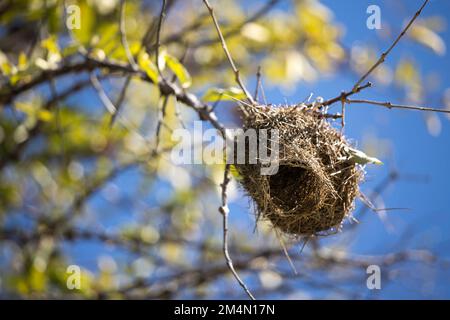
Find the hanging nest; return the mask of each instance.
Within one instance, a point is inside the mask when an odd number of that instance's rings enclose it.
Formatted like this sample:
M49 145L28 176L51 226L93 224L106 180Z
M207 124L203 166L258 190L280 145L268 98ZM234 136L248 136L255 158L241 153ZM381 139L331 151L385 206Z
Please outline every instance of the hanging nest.
M338 230L342 224L343 219L354 209L354 201L360 191L358 187L363 177L363 172L355 163L350 161L347 151L350 144L341 133L331 126L319 111L315 111L310 108L296 106L284 107L259 106L251 108L249 113L244 119L244 129L278 129L279 135L279 141L278 172L273 175L261 175L262 163L250 164L250 160L244 164L234 164L241 177L241 183L255 204L256 213L258 218L270 220L273 226L287 235L302 236L329 234Z

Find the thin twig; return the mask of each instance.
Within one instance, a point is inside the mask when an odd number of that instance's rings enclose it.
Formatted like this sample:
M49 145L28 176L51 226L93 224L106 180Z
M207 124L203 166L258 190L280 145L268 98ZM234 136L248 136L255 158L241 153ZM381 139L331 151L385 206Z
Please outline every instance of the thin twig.
M116 113L116 108L107 95L96 75L93 73L91 73L90 78L92 86L95 88L104 106L107 110L108 112L112 114Z
M275 228L274 227L274 231L277 238L283 251L286 258L292 270L295 275L298 275L298 272L289 254L286 246L279 231Z
M227 163L225 166L224 175L223 181L221 185L222 191L221 196L222 194L222 204L218 211L222 214L223 218L223 251L226 261L228 267L239 284L250 298L255 301L255 298L242 280L237 273L233 265L233 263L228 250L228 218L229 210L227 202L227 187L230 180L229 174L230 172L230 164Z
M186 126L182 118L181 111L177 102L175 102L174 105L175 112L175 116L178 120L180 124L183 129L186 129Z
M175 117L177 118L181 125L184 130L186 127L182 118L178 103L175 100L174 107L175 113ZM180 63L184 63L186 58L188 54L189 48L189 44L187 41L185 44L185 49L180 59L179 58ZM177 77L174 73L171 80L172 83L176 81Z
M11 87L7 92L0 92L0 108L14 100L14 98L23 93L34 88L47 81L51 77L58 78L72 73L91 72L97 69L104 69L108 70L109 74L118 73L132 74L148 83L151 83L157 86L161 92L175 97L177 101L182 103L195 111L201 120L210 122L212 126L218 130L223 138L229 141L233 141L232 137L228 134L221 122L218 119L215 113L211 111L210 106L202 101L197 96L192 93L188 92L175 83L163 82L155 83L141 70L134 70L127 64L107 59L100 60L90 56L84 55L85 60L80 62L64 64L59 69L49 70L44 70L37 76L28 82ZM0 159L0 168L2 162Z
M150 52L155 48L155 44L151 44L152 40L155 35L156 28L155 30L155 28L158 24L159 23L159 19L155 19L150 23L143 37L142 36L140 47L138 51L139 52L144 48L149 52ZM167 14L167 13L174 5L176 1L172 0L173 1L169 1L166 7L165 13Z
M115 104L116 108L115 114L114 112L112 115L110 121L110 127L112 127L113 126L118 113L119 113L123 103L126 95L126 91L128 90L129 85L131 82L132 74L128 74L126 78L123 85L119 95Z
M261 78L260 81L260 89L264 104L266 105L268 104L267 101L263 85L262 80Z
M162 0L162 5L160 14L158 22L156 37L156 47L155 51L156 61L156 66L159 74L163 79L162 74L160 67L159 60L159 52L161 44L161 40L160 39L162 26L163 20L165 17L166 4L166 0Z
M258 102L258 91L261 84L261 66L258 66L256 76L256 85L255 89L254 98L255 102Z
M405 109L409 110L426 111L444 113L450 113L450 110L434 108L417 106L404 105L400 104L393 104L390 102L382 102L369 100L359 99L346 99L345 102L350 104L351 103L363 103L380 106L385 107L389 109Z
M255 21L259 19L268 13L280 0L270 0L257 11L247 19L241 22L235 26L230 30L224 32L224 37L227 38L232 37L238 35L241 31L243 26L247 24ZM175 33L163 40L163 44L168 44L181 41L191 32L195 31L203 25L204 21L203 22L204 15L202 14L195 19L195 21L185 27L184 26L180 32ZM211 45L216 43L221 40L214 37L212 38L203 39L198 42L192 45L193 48L197 48Z
M223 94L223 92L220 92L218 97L216 101L213 104L211 108L212 111L214 111L218 105L219 105L222 100Z
M135 58L131 52L127 39L126 35L125 12L125 1L127 0L122 0L120 7L120 30L122 45L123 46L128 59L133 69L138 70L139 68L136 63ZM117 114L120 110L123 102L126 95L127 90L131 81L132 76L131 74L127 76L118 98L116 102L116 112L112 116L110 122L110 127L112 127L115 121ZM145 35L142 40L141 45L138 51L139 52L145 40Z
M166 45L176 42L182 42L184 38L192 32L197 30L199 28L205 23L204 18L209 16L209 14L207 13L203 13L198 16L195 19L192 23L188 25L183 27L180 31L169 36L164 40L163 39L163 44Z
M342 96L343 97L346 99L354 94L358 93L363 90L372 86L372 84L371 82L367 82L365 85L361 86L358 87L356 91L352 92L354 91L345 92L344 94L341 93L340 95L328 100L324 101L322 104L322 106L328 106L333 104L342 100ZM312 93L308 99L308 101L310 100ZM313 105L309 103L308 106L309 106Z
M55 120L56 126L60 141L61 147L61 151L63 155L63 159L64 163L67 163L67 156L66 149L63 136L63 132L61 124L61 121L60 108L58 104L58 101L55 101L55 105L56 111ZM52 96L51 97L52 100L56 98L58 95L55 82L53 78L49 80L50 91Z
M343 133L345 125L345 101L344 92L342 92L341 95L341 133Z
M154 152L158 152L160 141L161 128L164 123L164 119L165 119L169 95L165 95L160 109L162 111L159 113L158 120L156 130L156 141L155 148ZM175 116L180 119L179 120L183 128L185 127L183 122L181 118L179 116L179 110L177 110L177 106L175 106ZM183 54L183 56L178 60L182 63L183 63L186 56L187 55L188 47L186 47L186 49ZM176 79L177 78L175 74L173 74L170 83L175 83Z
M163 101L161 107L161 113L160 111L156 130L156 142L154 151L158 153L159 143L160 145L161 127L162 126L165 116L166 116L166 112L168 101L169 96L165 95L167 96L164 96Z
M235 36L239 34L244 26L249 23L256 21L268 13L272 9L277 5L280 0L269 0L257 11L247 19L243 21L234 27L230 30L224 32L223 36L227 38ZM200 42L193 44L193 48L197 48L217 43L219 39L213 38L208 38L206 39L202 39Z
M90 80L92 85L97 92L100 99L104 106L110 114L117 114L117 109L112 102L106 93L103 87L93 71L90 76ZM143 141L147 143L147 139L140 134L135 126L124 118L118 115L118 120L128 131L133 133L139 136ZM148 143L147 146L148 148Z
M226 43L222 33L217 19L215 15L214 10L207 0L203 0L210 13L220 40L222 47L231 66L235 75L235 79L238 84L241 88L249 101L252 105L256 105L254 100L246 88L241 79L239 71L237 68L229 51Z
M132 54L128 43L126 35L125 14L125 4L126 0L122 0L120 4L120 33L121 37L122 45L124 49L128 60L130 64L134 69L138 70L138 67Z
M398 171L394 170L393 170L372 189L369 196L366 198L370 199L374 199L380 196L385 191L395 182L400 178ZM352 214L352 218L356 221L359 221L361 218L370 208L369 206L362 206L359 210L358 212ZM356 228L357 224L350 224L347 228L347 230L354 229Z
M425 0L421 7L420 8L415 14L403 30L397 37L393 43L391 45L386 51L382 53L380 57L375 63L358 81L353 87L352 91L355 92L360 85L378 66L384 62L386 58L393 49L404 35L405 35L407 31L416 19L421 13L423 9L429 1L430 0Z

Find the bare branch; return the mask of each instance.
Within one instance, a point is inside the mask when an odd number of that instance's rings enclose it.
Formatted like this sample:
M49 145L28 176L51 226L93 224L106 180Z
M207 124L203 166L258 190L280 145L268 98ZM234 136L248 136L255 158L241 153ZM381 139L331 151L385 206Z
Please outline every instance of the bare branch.
M120 4L120 31L122 44L124 48L127 58L130 64L133 68L137 70L139 68L138 67L131 52L127 39L126 35L125 14L125 4L126 0L122 0Z
M343 132L345 125L345 101L344 92L342 92L341 95L341 131Z
M446 113L450 113L450 110L444 109L432 108L428 107L414 106L398 104L393 104L390 102L382 102L369 100L359 99L346 99L345 102L350 104L351 103L362 103L380 106L385 107L389 109L405 109L409 110L426 111L433 112Z
M256 75L256 83L254 97L254 99L257 103L258 101L258 92L259 88L261 85L261 66L258 66L257 72Z
M230 170L230 164L227 163L225 167L223 183L221 184L222 192L222 205L219 210L223 217L223 251L226 261L228 267L239 284L250 298L255 301L254 297L237 273L233 265L233 263L228 250L228 218L229 210L227 202L227 187L230 180L229 176Z
M403 30L398 36L388 49L384 52L382 54L378 60L375 63L357 82L354 86L352 90L352 92L356 92L361 83L381 64L385 61L386 58L393 49L404 35L405 35L407 31L421 13L423 9L429 1L430 0L425 0L421 7L420 8L415 14Z
M162 73L160 68L159 59L159 52L161 44L161 40L160 39L162 26L163 20L165 17L166 4L166 0L162 0L162 5L160 14L158 22L156 37L156 47L155 51L156 59L156 64L158 72L161 76L162 78Z
M361 86L358 87L356 91L343 92L345 93L343 94L341 93L340 95L331 99L327 100L322 103L322 106L328 106L341 101L343 96L346 99L354 94L358 93L363 90L372 86L372 84L371 82L367 82L365 85ZM309 104L310 107L313 104Z
M254 100L246 88L241 79L240 76L239 70L237 68L229 51L222 33L217 19L215 15L214 10L207 0L203 0L210 13L222 45L222 47L231 66L235 75L235 79L238 84L241 88L249 101L252 105L256 104Z
M149 52L150 52L155 48L155 44L151 43L153 38L155 35L156 31L156 27L159 23L159 19L155 19L149 24L145 33L141 40L140 47L138 51L138 52L143 48L144 48ZM165 12L167 13L174 5L176 2L176 0L171 0L173 1L168 1Z
M156 131L156 144L154 152L158 152L159 145L160 141L160 136L161 128L164 122L164 119L166 115L166 111L169 97L168 95L165 95L161 106L161 111L158 116L158 119ZM184 124L182 120L179 116L179 111L175 105L175 116L180 119L179 120L182 126L184 127ZM187 46L184 52L182 57L180 58L180 62L183 63L185 58L187 54L188 47ZM171 79L170 82L173 83L176 81L176 76L177 75L173 74Z
M268 13L280 0L268 0L262 7L246 20L240 23L232 29L224 33L223 36L227 38L234 36L240 33L243 27L247 24L255 21L259 19ZM212 38L208 38L210 39L205 39L195 44L193 44L193 48L196 48L206 46L217 43L221 39Z
M125 98L127 89L128 89L129 85L131 82L132 75L131 74L126 77L126 78L119 95L115 104L116 108L116 110L114 114L112 114L110 122L110 127L112 127L113 126L118 113L120 112L120 110Z
M168 101L169 96L164 96L161 106L161 111L159 114L156 131L156 139L155 152L158 152L158 150L160 142L161 133L161 129L164 119L166 115L166 112Z
M263 6L247 19L241 22L232 29L227 31L223 34L225 38L232 37L239 34L241 31L243 26L247 24L255 21L259 19L268 13L280 0L268 0ZM203 19L205 15L201 13L193 22L185 27L183 27L181 31L173 34L163 40L163 44L168 44L176 42L182 42L183 38L187 36L191 32L195 31L202 26L204 22ZM211 45L216 43L221 40L214 37L212 38L202 39L202 40L192 45L193 48L197 48Z
M101 85L101 84L97 77L94 73L91 73L90 79L93 86L96 90L104 106L107 110L109 113L114 114L116 113L116 108L109 98Z
M55 101L56 114L55 118L55 122L61 146L61 151L63 155L64 162L67 162L67 158L66 149L63 136L63 132L61 124L60 109L59 104L58 106L58 101ZM49 80L49 84L51 95L51 100L55 99L58 95L55 82L53 78Z
M92 85L97 92L99 97L107 111L113 115L117 113L117 109L112 102L106 93L100 82L95 74L91 72L90 78ZM135 126L124 118L118 115L118 120L128 131L133 133L137 135L146 142L148 147L148 142L146 138L140 134ZM149 149L150 151L150 146Z

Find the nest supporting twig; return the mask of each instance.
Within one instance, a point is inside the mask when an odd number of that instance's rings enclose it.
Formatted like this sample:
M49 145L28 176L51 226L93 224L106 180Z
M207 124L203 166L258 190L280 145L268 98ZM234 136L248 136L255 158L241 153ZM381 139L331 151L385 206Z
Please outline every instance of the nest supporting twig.
M278 172L273 175L261 175L261 163L251 164L236 164L236 168L241 176L241 183L256 205L257 216L271 221L274 227L288 235L299 236L325 234L340 227L343 220L354 208L354 201L359 192L359 184L363 177L363 171L347 158L346 147L350 146L344 136L321 117L320 112L296 106L286 107L259 106L253 108L248 116L244 118L244 129L277 129L279 136Z

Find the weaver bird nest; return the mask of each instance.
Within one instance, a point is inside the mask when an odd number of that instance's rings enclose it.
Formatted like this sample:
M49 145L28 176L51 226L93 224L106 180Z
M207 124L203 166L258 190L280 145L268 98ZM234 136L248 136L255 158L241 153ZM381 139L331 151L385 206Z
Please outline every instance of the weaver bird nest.
M335 230L339 230L343 220L354 208L354 201L359 193L359 184L364 176L361 168L349 159L347 151L350 145L343 135L328 122L319 111L297 106L284 107L258 106L251 108L249 113L244 119L244 129L278 129L279 135L279 145L278 172L273 175L261 175L261 164L236 164L236 169L242 178L241 183L255 203L257 217L269 220L274 227L286 234L296 236L328 234Z

